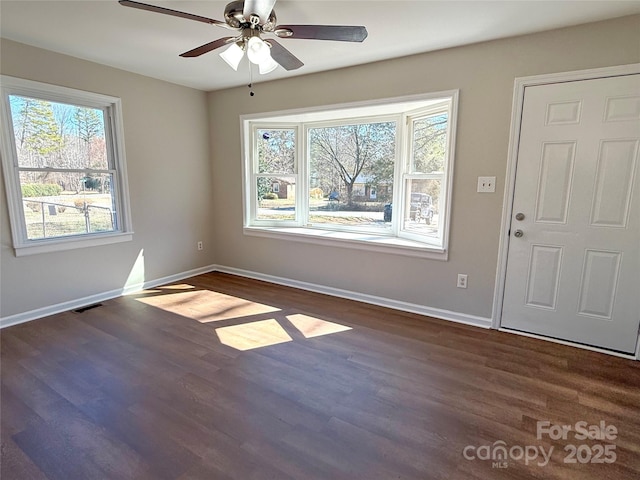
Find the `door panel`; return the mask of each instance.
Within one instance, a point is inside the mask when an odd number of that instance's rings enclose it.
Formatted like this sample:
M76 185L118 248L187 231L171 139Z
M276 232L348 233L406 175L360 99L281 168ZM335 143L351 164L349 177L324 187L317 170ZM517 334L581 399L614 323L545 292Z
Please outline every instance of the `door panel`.
M533 245L531 249L531 258L529 264L529 276L526 289L526 306L537 307L552 309L556 307L562 256L563 247L555 247L540 245Z
M587 250L580 285L580 297L578 314L598 317L607 320L611 320L615 294L617 290L617 280L619 275L621 252L608 252L592 250Z
M575 142L560 142L556 143L544 143L541 161L541 170L539 178L536 207L536 222L541 223L566 223L566 221L575 154Z
M640 177L639 169L640 141L640 74L534 86L525 89L517 167L501 326L509 328L629 353L635 352L640 320ZM514 236L516 230L523 233L518 237Z
M629 209L631 202L634 173L636 169L639 142L635 140L611 140L602 142L599 154L596 176L591 219L591 226L626 227Z

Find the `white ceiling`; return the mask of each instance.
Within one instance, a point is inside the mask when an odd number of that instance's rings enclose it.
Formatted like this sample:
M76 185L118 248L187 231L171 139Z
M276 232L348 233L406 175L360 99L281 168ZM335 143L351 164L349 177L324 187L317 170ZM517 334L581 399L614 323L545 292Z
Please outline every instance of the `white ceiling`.
M306 64L301 68L290 73L281 68L254 81L268 80L338 68L483 41L640 13L640 1L593 0L585 1L473 1L279 0L275 7L279 24L325 24L366 25L369 35L363 44L312 40L284 39L280 42ZM180 58L180 53L229 34L228 30L198 22L121 6L116 0L37 1L27 0L0 0L0 33L2 37L164 80L208 91L248 84L249 73L245 58L236 73L214 52L195 58ZM201 1L179 0L170 1L138 0L151 4L222 20L226 1Z

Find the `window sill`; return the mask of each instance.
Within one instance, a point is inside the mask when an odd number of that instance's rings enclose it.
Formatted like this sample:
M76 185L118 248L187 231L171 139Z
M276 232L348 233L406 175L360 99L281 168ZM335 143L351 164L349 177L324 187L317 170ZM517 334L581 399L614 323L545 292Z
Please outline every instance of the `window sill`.
M133 239L133 232L127 232L125 233L115 233L83 236L30 241L29 243L15 246L14 249L16 257L60 251L71 250L80 248L97 246L130 241Z
M384 236L372 234L347 232L341 232L299 227L260 227L250 226L243 229L245 235L262 237L302 242L328 246L348 248L415 257L434 259L444 261L448 260L448 254L446 250L423 243L398 237Z

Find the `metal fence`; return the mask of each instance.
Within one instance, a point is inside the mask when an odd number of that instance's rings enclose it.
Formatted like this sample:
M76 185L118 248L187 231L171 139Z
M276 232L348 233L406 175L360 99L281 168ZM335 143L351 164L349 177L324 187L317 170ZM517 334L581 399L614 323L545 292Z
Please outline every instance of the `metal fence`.
M25 219L27 230L27 238L31 240L37 239L111 231L115 230L116 226L115 213L112 208L95 205L85 202L79 205L73 204L66 204L30 198L23 199Z

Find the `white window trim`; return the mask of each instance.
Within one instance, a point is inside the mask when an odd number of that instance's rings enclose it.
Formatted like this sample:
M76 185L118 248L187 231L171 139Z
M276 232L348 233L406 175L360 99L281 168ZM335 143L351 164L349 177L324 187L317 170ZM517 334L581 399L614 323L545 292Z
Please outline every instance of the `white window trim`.
M438 246L432 246L437 249L441 244L446 251L448 244L448 239L451 209L451 203L455 149L455 142L457 127L457 113L458 91L451 95L451 102L445 102L415 111L407 112L404 116L404 121L409 122L413 119L426 117L438 112L442 111L443 103L447 103L448 123L446 145L448 156L446 171L441 174L432 173L426 174L412 172L410 164L413 154L413 148L411 135L412 129L406 129L403 141L404 151L402 155L405 163L404 170L396 171L396 175L402 175L402 183L410 179L425 179L436 178L441 176L448 180L441 183L442 190L439 208L444 209L445 214L441 220L442 224L438 238ZM398 225L397 230L400 236L404 238L427 244L431 243L429 237L424 238L403 229ZM405 203L394 198L394 202L398 202L404 210ZM404 211L401 211L402 216L404 217Z
M243 233L247 235L330 246L334 246L446 261L448 257L448 249L455 150L459 89L406 96L371 101L366 101L265 113L240 115L240 125L242 138L241 151L242 159L243 226ZM413 114L413 111L401 110L394 110L394 106L424 101L439 100L450 97L448 136L447 143L449 155L445 175L447 181L442 183L444 191L441 198L445 201L446 210L443 221L441 246L437 246L424 239L416 240L414 236L406 235L398 225L394 224L395 235L378 235L372 231L364 232L344 231L300 225L300 213L296 211L296 220L286 223L280 222L276 225L255 221L254 202L250 201L249 196L252 190L253 173L252 168L255 128L278 128L282 127L299 128L300 123L317 123L308 121L309 116L327 113L327 120L333 119L333 112L359 108L369 113L347 117L347 123L363 116L380 118L401 113ZM301 162L303 142L298 142L295 177L301 182L308 183L305 162ZM396 150L403 160L408 161L407 147L408 143L407 132L405 128L404 137L399 140ZM399 189L394 189L393 203L401 206ZM302 120L297 124L283 119L299 116ZM396 176L405 166L396 161ZM400 222L401 215L393 215L392 222ZM305 207L304 200L297 200L296 206ZM300 195L303 188L298 188L295 195Z
M296 186L296 205L300 204L301 200L300 193L301 172L300 171L301 164L300 131L298 124L286 123L271 124L267 125L260 122L251 123L250 130L248 151L252 153L249 159L251 163L251 168L246 168L243 162L243 169L246 169L245 181L243 184L243 195L245 186L249 188L248 195L252 192L257 193L256 186L257 178L261 177L268 178L294 178ZM290 173L258 173L257 131L262 129L279 130L295 130L296 148L294 163L294 172ZM247 202L245 197L243 200L245 207L249 209L245 214L245 219L255 218L254 224L257 226L269 227L267 226L278 227L288 226L293 227L299 226L300 222L300 211L296 208L294 220L279 221L275 222L274 221L257 219L257 209L258 205L257 200L253 202Z
M305 150L303 158L307 159L310 155L310 146L308 142L310 129L349 125L395 122L399 127L401 120L401 116L396 114L388 115L381 114L376 116L361 116L343 119L329 121L325 120L316 122L305 122L303 126L302 146ZM366 238L374 237L378 234L385 235L384 231L378 232L368 229L364 229L359 233L357 227L350 227L343 229L336 225L310 224L299 226L309 229L357 235L357 239L361 237L363 241L371 241ZM305 191L309 192L309 181L308 162L301 162L301 181ZM308 196L302 196L301 210L309 212L309 200ZM394 165L396 165L400 156L400 149L397 143L394 155ZM387 234L391 239L396 237L391 235L392 228L387 228Z
M243 230L244 235L301 242L327 246L336 246L361 250L433 259L446 261L448 257L448 251L424 243L393 236L377 236L373 233L362 233L303 227L267 227L245 226Z
M115 97L58 86L4 75L0 75L0 89L2 96L0 100L0 120L4 127L0 127L0 147L14 251L16 256L45 253L129 241L133 239L124 143L124 132L121 100ZM118 231L101 232L31 240L27 238L18 173L17 157L13 132L13 125L9 102L9 95L28 96L53 102L79 105L103 110L109 120L107 147L117 173L115 189L118 212Z

